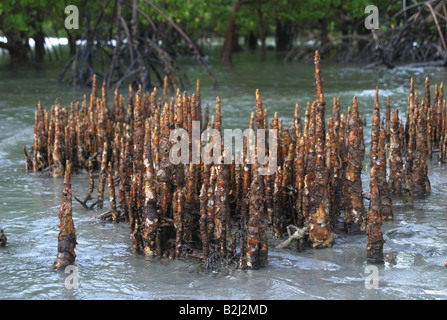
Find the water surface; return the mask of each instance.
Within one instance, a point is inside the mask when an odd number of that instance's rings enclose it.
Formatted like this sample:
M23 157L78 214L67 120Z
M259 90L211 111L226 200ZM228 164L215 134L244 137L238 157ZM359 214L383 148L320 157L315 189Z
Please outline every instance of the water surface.
M132 252L128 224L105 224L89 220L99 211L87 211L74 201L73 216L77 232L76 263L79 274L79 289L65 289L66 274L55 272L52 267L57 253L58 218L57 213L61 200L62 180L26 173L22 145L31 146L35 108L39 99L47 109L58 97L64 106L73 101L80 101L89 90L74 90L55 81L62 63L52 62L40 67L28 66L12 70L4 63L0 64L0 226L8 236L8 245L0 250L0 298L5 299L447 299L447 280L444 262L447 258L447 167L429 161L429 175L432 186L432 195L416 200L413 207L404 206L401 200L394 199L395 221L384 222L383 229L387 241L384 246L385 264L379 267L379 289L368 289L364 282L370 273L366 271L366 236L348 236L342 233L336 233L334 246L329 249L315 250L309 249L300 253L290 249L276 249L274 239L270 242L268 267L258 270L229 270L223 273L205 272L192 260L173 261L148 259ZM213 91L212 83L199 65L190 63L184 66L194 83L196 78L200 78L203 105L208 101L213 111L216 95L220 96L222 101L223 127L247 129L250 115L255 109L255 90L259 88L270 119L276 111L288 127L291 123L296 102L300 107L302 116L307 102L312 100L315 93L312 63L286 64L272 59L260 64L258 55L246 53L235 57L233 70L222 66L212 60L208 60L222 87ZM322 63L322 72L328 109L332 107L332 97L340 96L343 113L355 95L359 100L360 110L366 120L365 143L369 143L372 115L372 105L376 86L380 87L380 102L384 105L388 94L391 98L391 105L404 115L410 77L415 76L416 91L423 92L425 76L429 75L432 83L439 83L447 79L447 69L432 67L398 67L391 71L384 69L366 69L358 65L335 66ZM84 197L86 189L86 174L73 176L73 192L75 196ZM366 192L368 187L368 176L366 170L363 179Z

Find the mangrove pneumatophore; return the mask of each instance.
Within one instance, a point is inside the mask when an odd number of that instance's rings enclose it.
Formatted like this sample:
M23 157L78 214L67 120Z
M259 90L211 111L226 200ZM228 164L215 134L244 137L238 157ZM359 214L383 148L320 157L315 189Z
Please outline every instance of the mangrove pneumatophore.
M7 242L7 238L3 230L0 229L0 247L2 247L6 246Z
M392 114L390 129L390 138L388 159L389 163L389 172L388 189L391 194L402 195L403 173L403 142L400 133L399 112L396 108Z
M381 176L378 174L381 166L381 160L379 154L383 151L384 145L385 131L380 126L380 113L376 88L376 98L374 103L373 122L371 136L370 169L370 203L368 212L368 216L366 224L366 233L368 238L367 247L367 261L371 263L379 263L383 262L383 238L381 230L382 222L382 203L380 183Z
M415 196L430 194L427 160L439 148L438 161L446 162L446 141L447 115L442 84L435 87L435 95L430 96L429 81L425 81L425 95L421 100L411 79L406 116L400 120L398 110L391 112L391 102L388 96L384 121L380 122L380 109L377 89L372 111L371 149L369 166L365 164L364 125L357 98L342 112L339 98L333 98L332 114L327 118L319 54L315 53L315 99L306 103L303 120L296 104L291 126L287 127L276 112L271 113L263 106L260 89L254 92L256 106L247 122L249 129L269 129L267 135L246 135L236 149L240 152L232 156L221 139L224 128L224 106L219 96L215 101L215 113L208 103L203 115L199 80L194 94L175 90L170 100L167 87L146 92L141 87L135 92L130 85L128 98L115 90L113 99L108 99L104 84L98 96L95 76L91 95L64 108L58 101L47 111L39 101L35 115L34 137L31 151L23 147L27 170L56 177L65 175L63 202L60 210L61 228L57 266L74 263L76 239L72 218L70 174L85 171L89 188L83 201L75 198L85 209L105 210L92 219L128 223L132 249L151 257L176 259L190 257L202 260L207 268L217 268L222 265L232 265L242 269L265 267L268 263L269 243L283 241L277 247L324 248L334 245L334 230L339 227L349 235L362 234L368 237L367 258L371 263L383 261L382 223L393 218L391 195L404 198L404 204ZM178 133L188 142L184 148L173 151L179 140L171 138ZM369 175L370 195L363 193L362 174ZM260 158L276 158L276 164L271 167ZM365 209L364 199L369 199L369 209ZM187 160L173 163L173 157ZM195 136L199 122L199 142ZM200 154L199 161L193 161L196 154ZM96 187L94 174L99 174Z
M363 199L363 190L361 177L363 166L363 162L364 156L362 122L359 115L357 100L354 96L349 116L347 142L347 163L343 183L345 198L344 204L345 212L345 231L349 234L358 234L364 232L364 222L366 215Z
M322 82L320 68L320 58L317 50L315 57L316 98L315 119L315 166L315 178L313 182L310 196L309 225L309 239L312 243L313 247L318 248L331 247L333 239L332 229L330 223L330 200L327 187L329 183L329 171L325 161L326 154L325 149L326 145L325 114L325 108L326 104L324 98L322 87Z

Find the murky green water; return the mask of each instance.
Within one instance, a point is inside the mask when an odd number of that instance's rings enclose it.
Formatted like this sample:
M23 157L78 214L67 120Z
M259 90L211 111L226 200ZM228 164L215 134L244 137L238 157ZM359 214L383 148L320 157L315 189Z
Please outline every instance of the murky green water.
M0 250L0 298L5 299L447 299L447 270L444 265L447 255L447 167L429 163L432 195L415 201L414 207L404 207L401 200L394 200L395 221L384 223L386 264L378 268L379 276L378 289L368 289L364 282L370 274L366 269L366 237L337 234L333 248L320 250L309 249L302 253L287 249L275 249L274 244L270 246L268 267L254 271L231 270L224 274L202 272L194 261L150 261L132 252L128 224L104 224L88 220L98 211L87 211L75 202L73 215L78 239L76 264L79 274L79 289L65 289L66 274L54 271L52 267L57 251L58 220L57 213L61 200L62 180L36 176L25 172L22 144L31 147L35 106L38 99L48 108L58 97L63 105L81 99L85 91L72 89L55 81L61 63L47 64L40 68L28 66L13 70L3 63L0 66L0 226L8 236L8 245ZM271 60L261 65L256 55L245 54L234 58L234 71L210 62L213 70L220 82L221 88L214 91L205 72L197 65L184 66L193 81L199 76L201 80L202 101L214 106L215 98L218 94L222 99L223 126L230 128L248 128L250 114L255 108L255 91L258 87L271 118L276 111L288 126L294 111L295 103L299 103L303 115L304 105L314 97L313 64L285 64ZM383 105L387 94L391 96L392 106L398 108L404 114L410 76L416 78L416 90L423 92L424 76L429 75L433 84L447 79L447 70L442 68L402 67L390 71L382 69L366 70L359 66L335 66L323 64L324 92L330 108L333 96L340 96L343 113L354 95L358 97L362 112L367 121L364 141L369 142L372 104L376 85L380 86L380 98ZM84 197L86 188L85 176L78 175L73 178L73 195ZM365 189L368 188L368 176L364 174ZM397 227L399 232L387 232Z

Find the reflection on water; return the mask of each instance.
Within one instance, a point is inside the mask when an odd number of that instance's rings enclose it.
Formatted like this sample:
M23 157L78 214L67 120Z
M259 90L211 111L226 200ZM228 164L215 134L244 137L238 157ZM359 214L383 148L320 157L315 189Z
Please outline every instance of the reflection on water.
M446 242L447 238L447 182L446 167L429 162L432 195L416 200L413 207L405 207L399 199L394 200L395 221L384 222L383 230L387 241L384 247L386 264L379 267L379 289L365 289L366 237L336 233L334 248L299 252L287 249L275 249L275 240L271 240L268 267L255 271L228 270L224 273L204 272L195 261L180 261L152 260L132 253L127 224L103 224L89 220L99 212L85 210L75 202L73 215L78 239L76 264L79 274L79 288L70 290L64 285L67 274L55 272L52 267L57 251L58 220L57 213L61 201L62 180L26 174L21 145L31 146L34 111L38 99L48 108L58 97L63 106L80 99L90 90L73 90L56 82L55 77L62 66L49 64L43 67L11 70L6 66L0 67L0 226L8 236L8 245L0 250L0 297L6 299L278 299L447 299L447 289L444 262L447 258ZM209 102L212 111L217 94L222 98L223 127L244 129L248 127L250 114L255 108L255 90L259 88L270 117L277 111L285 125L290 125L296 102L300 105L303 116L305 104L313 99L314 91L313 64L286 64L272 61L261 64L257 56L244 54L236 57L234 70L229 70L211 61L211 67L221 83L221 89L213 90L211 82L199 65L185 66L192 79L201 78L201 94L203 103ZM323 64L324 91L329 108L333 97L340 95L343 113L355 94L358 98L360 107L366 121L365 142L369 141L372 116L371 112L376 84L380 89L380 98L383 103L390 94L392 106L404 114L410 77L415 76L417 90L423 92L424 76L429 75L432 83L439 83L446 79L447 70L433 67L400 67L390 71L382 69L366 70L358 66L336 66ZM85 172L73 177L73 195L83 198L86 188ZM368 188L368 174L363 175L365 189Z

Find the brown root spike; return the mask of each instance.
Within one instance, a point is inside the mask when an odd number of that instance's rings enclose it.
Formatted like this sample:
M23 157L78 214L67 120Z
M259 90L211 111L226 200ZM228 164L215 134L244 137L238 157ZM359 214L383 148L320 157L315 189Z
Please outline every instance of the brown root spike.
M331 247L333 239L332 229L330 225L330 218L329 214L330 200L327 187L329 183L329 173L325 159L325 141L326 137L325 126L325 103L322 89L322 85L319 61L319 54L317 50L315 57L315 72L317 91L317 98L315 112L315 151L316 155L315 170L315 178L310 196L309 227L309 238L314 248L320 248Z
M63 269L69 265L74 264L76 256L75 251L76 243L76 233L72 216L72 196L71 173L71 165L68 160L65 167L64 186L62 197L62 203L58 213L58 216L60 220L58 242L58 251L57 258L54 264L54 268L59 269Z
M390 194L395 194L399 195L402 194L403 172L403 143L400 136L400 126L398 113L398 109L394 109L396 110L392 113L390 129L390 133L389 156L388 155L389 163L389 176L388 187Z
M373 161L373 165L370 170L370 203L366 231L368 237L367 248L367 262L375 264L379 264L384 262L383 257L383 244L384 242L381 230L382 222L382 205L377 177L379 163L375 157L374 159L371 152L371 160ZM372 139L378 139L379 137L372 135Z
M356 234L363 233L362 228L366 214L363 202L363 192L361 176L363 165L364 150L362 150L363 136L360 128L362 124L358 114L357 99L354 97L350 120L349 121L349 130L348 142L349 146L348 151L348 159L344 183L345 183L344 188L346 196L345 209L346 213L345 224L345 231L349 234Z

